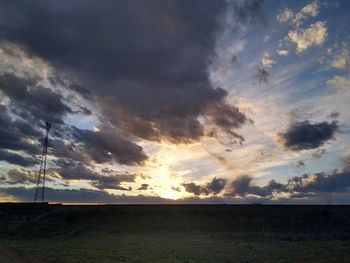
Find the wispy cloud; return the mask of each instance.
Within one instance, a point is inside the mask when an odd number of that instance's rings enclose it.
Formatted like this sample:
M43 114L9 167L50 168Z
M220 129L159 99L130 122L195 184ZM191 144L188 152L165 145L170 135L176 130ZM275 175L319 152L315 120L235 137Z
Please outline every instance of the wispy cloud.
M277 14L276 19L280 22L285 22L291 20L294 16L294 15L291 9L286 8L282 10Z
M328 80L327 83L329 85L333 86L333 87L341 89L347 92L350 92L350 79L342 76L334 76L333 78Z
M337 54L331 62L331 66L336 68L343 69L344 69L349 66L350 57L350 53L349 52L346 48L342 48L339 54Z

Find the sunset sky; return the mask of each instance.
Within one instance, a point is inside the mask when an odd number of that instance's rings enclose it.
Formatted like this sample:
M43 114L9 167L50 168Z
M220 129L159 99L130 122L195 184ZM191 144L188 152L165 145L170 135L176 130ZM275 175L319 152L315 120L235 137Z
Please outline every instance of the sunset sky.
M91 203L245 203L350 204L350 1L240 1L111 1L107 0L27 1L0 1L0 201L33 201L46 120L51 122L46 200L56 202Z

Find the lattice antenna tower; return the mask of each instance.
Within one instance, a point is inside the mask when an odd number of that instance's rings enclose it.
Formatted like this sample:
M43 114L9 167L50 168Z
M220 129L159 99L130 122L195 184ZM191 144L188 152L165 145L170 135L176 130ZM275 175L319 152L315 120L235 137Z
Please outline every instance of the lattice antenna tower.
M52 125L50 122L46 122L45 125L46 132L43 147L40 164L40 167L38 175L36 189L34 198L34 202L40 202L38 201L44 202L45 194L45 183L46 175L47 157L47 153L49 137L49 131Z

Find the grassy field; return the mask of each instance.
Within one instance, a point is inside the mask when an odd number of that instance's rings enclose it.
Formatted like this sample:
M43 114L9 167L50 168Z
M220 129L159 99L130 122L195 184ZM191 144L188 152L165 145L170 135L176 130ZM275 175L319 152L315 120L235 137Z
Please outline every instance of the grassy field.
M344 206L170 206L96 206L76 207L64 207L55 210L35 222L22 222L12 223L8 232L0 235L0 263L35 262L200 262L350 262L350 207Z

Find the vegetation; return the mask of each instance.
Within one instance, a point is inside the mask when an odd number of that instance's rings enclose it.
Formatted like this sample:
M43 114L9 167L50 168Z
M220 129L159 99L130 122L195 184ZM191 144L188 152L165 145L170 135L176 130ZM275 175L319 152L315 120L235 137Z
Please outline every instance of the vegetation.
M350 206L226 206L174 206L134 206L64 206L53 211L36 221L11 223L9 231L0 235L0 251L2 255L0 262L125 262L350 262Z

